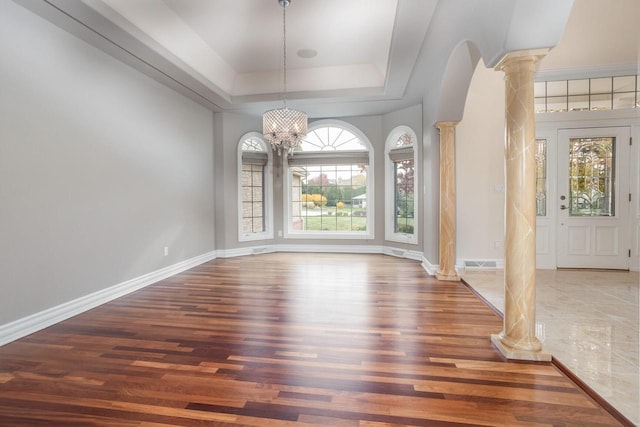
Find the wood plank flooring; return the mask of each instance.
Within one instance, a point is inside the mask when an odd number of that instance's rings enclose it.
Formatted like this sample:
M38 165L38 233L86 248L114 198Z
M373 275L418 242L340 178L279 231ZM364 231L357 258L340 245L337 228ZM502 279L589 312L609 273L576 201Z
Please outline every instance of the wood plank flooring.
M308 254L280 253L214 260L0 348L0 426L330 426L615 426L619 423L551 364L507 363L491 345L489 335L501 331L501 319L461 283L439 282L428 276L417 262L380 255Z

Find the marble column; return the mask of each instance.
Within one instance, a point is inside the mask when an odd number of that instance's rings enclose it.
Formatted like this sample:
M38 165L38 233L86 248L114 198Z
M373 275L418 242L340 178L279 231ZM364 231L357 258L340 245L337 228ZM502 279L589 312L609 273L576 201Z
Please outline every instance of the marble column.
M439 202L440 206L439 223L439 267L435 277L439 280L452 281L459 281L460 277L455 270L455 261L456 257L455 246L456 237L455 232L455 223L456 219L455 206L455 127L459 122L438 122L436 125L440 132L440 191Z
M535 140L534 91L534 75L537 62L547 52L538 50L508 53L495 69L505 72L506 102L506 144L505 251L505 299L503 331L499 334L492 336L492 342L508 359L535 360L551 361L551 355L542 351L541 343L535 334L536 209Z

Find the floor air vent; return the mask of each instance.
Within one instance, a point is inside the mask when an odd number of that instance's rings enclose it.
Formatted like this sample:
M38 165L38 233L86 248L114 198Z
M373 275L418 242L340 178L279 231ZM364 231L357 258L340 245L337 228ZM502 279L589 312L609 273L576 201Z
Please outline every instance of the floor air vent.
M465 260L464 263L464 268L467 269L494 269L498 268L497 266L497 262L495 261L472 260Z

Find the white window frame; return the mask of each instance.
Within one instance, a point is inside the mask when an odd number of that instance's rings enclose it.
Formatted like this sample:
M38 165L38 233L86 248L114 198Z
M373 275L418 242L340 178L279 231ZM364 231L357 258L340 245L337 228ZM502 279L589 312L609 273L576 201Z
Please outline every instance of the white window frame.
M265 142L262 134L255 132L249 132L240 138L237 149L237 171L238 227L238 242L272 239L274 235L273 216L273 153L269 145ZM244 233L242 227L243 200L242 199L242 167L243 163L242 158L242 149L244 142L248 139L253 139L260 143L267 154L267 163L264 167L263 186L264 231L255 233Z
M408 126L403 125L393 128L388 135L385 145L384 161L385 163L385 240L402 243L417 244L419 232L419 193L420 171L418 159L418 140L415 131ZM394 164L389 155L392 149L396 148L396 143L399 137L405 133L409 134L413 140L414 184L414 225L413 234L395 232L395 192L396 180Z
M293 167L289 166L287 158L283 156L284 195L283 199L284 203L283 211L285 214L283 220L284 222L283 227L286 238L311 239L374 239L375 233L375 197L374 178L375 174L374 165L374 151L373 146L364 133L356 127L347 122L331 119L315 121L309 128L309 132L325 127L335 127L345 129L358 137L360 141L364 144L368 151L369 162L367 168L366 187L367 185L367 202L366 231L353 231L349 232L337 231L310 232L292 229L292 203ZM332 154L337 153L333 150Z

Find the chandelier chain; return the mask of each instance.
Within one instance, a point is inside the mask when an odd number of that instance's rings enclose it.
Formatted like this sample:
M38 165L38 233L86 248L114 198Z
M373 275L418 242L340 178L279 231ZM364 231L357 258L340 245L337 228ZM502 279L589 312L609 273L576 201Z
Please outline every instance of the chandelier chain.
M287 100L287 55L286 32L286 8L288 4L285 2L282 7L283 9L283 88L284 92L283 95L284 107L286 110Z
M287 108L287 54L286 31L286 8L290 3L291 0L278 0L278 2L283 8L282 23L283 21L283 36L282 40L283 50L283 95L284 107L270 110L263 113L263 134L266 140L269 141L274 151L280 155L293 152L299 146L301 141L307 135L308 121L307 113L293 109Z

